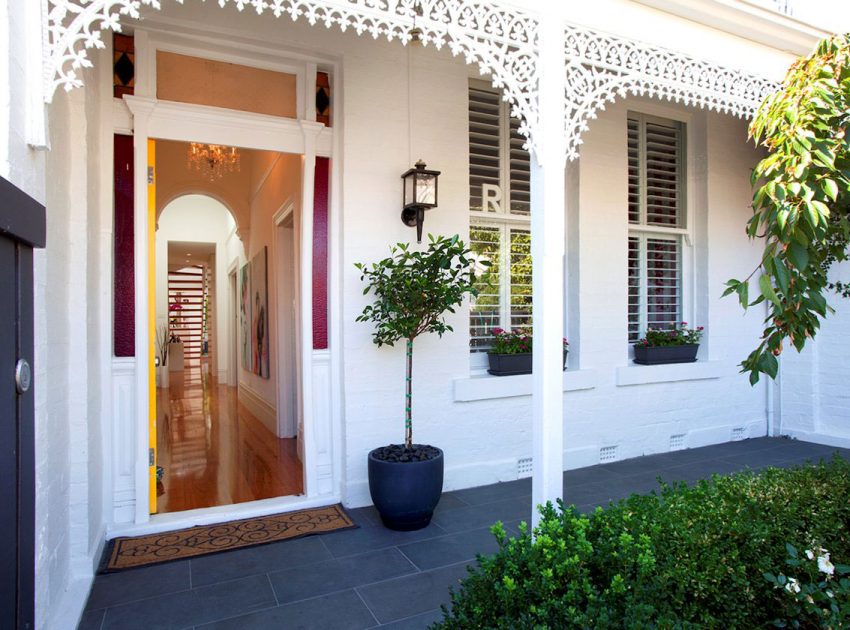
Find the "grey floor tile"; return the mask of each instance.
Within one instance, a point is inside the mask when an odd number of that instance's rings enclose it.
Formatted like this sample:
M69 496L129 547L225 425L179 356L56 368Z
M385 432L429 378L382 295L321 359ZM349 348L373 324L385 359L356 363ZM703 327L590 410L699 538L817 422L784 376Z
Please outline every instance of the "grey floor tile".
M792 458L798 459L801 462L808 460L816 462L822 458L826 460L830 460L835 452L841 454L841 449L829 446L804 442L797 440L781 440L777 448L780 451Z
M684 449L657 454L638 459L643 459L647 460L647 465L654 469L663 469L707 460L716 458L716 455L706 452L704 448L695 448L691 449Z
M258 575L157 597L130 603L107 609L103 629L130 630L179 629L227 618L275 606L275 598L266 575Z
M337 532L332 535L326 535L321 538L333 557L341 557L358 554L441 535L446 532L433 521L428 527L418 530L407 532L394 531L383 526L362 528Z
M719 458L720 459L707 460L679 467L659 471L659 474L666 483L673 483L682 481L689 482L693 482L703 479L708 479L715 475L724 475L744 471L748 466L736 462L732 462L725 458Z
M141 568L124 570L119 572L96 576L92 588L87 604L87 609L99 609L150 597L190 589L190 571L189 560L179 562L167 563Z
M781 449L767 449L753 452L742 452L725 456L720 459L735 464L741 469L750 468L754 469L772 465L781 462L792 460L796 460L797 458Z
M625 478L621 486L614 488L609 488L609 494L617 494L611 499L616 500L628 497L633 494L646 494L655 491L656 493L660 490L659 477L659 471L652 471L636 475ZM601 505L598 501L595 505ZM617 492L612 491L617 489Z
M460 580L468 575L465 563L424 572L375 584L357 589L372 612L380 623L385 623L405 619L411 616L430 611L450 602L449 587L457 587Z
M622 464L626 464L630 465L637 460L626 460L614 464L598 465L577 469L565 471L563 477L565 485L574 486L621 478L625 474L634 474L631 472L626 473L620 470ZM637 472L643 472L642 469Z
M620 478L657 470L677 464L667 460L661 459L656 456L650 457L639 457L623 460L598 467L611 475ZM565 483L569 482L565 475Z
M784 440L777 438L752 438L731 442L721 443L703 447L693 450L694 455L707 458L721 457L746 452L753 453L761 450L777 448Z
M355 523L361 527L382 525L381 524L380 516L374 506L368 506L364 507L351 509L346 508L346 512L351 516Z
M394 622L380 626L381 630L422 630L426 629L432 624L443 619L443 612L439 609L437 609Z
M425 570L455 564L464 561L473 561L477 554L492 554L498 550L498 545L494 536L487 527L443 536L402 546L398 549L420 569Z
M197 627L197 630L325 630L358 630L374 627L377 621L354 590L349 590L294 603Z
M100 630L102 626L106 610L104 608L99 610L86 610L83 614L77 627L77 630Z
M565 486L563 490L563 498L565 505L573 504L596 503L594 504L606 503L611 500L613 494L617 494L617 489L626 487L626 481L622 478L612 481L605 481L574 486Z
M416 568L397 548L390 548L299 567L292 569L270 573L269 576L279 603L288 603L376 582L417 572Z
M530 495L531 491L531 477L517 480L455 491L454 495L470 505L480 505L494 502L521 496Z
M531 518L531 495L527 495L496 502L459 508L435 515L434 522L446 531L451 533L491 526L497 521L503 522Z
M437 506L434 512L439 512L466 506L470 505L460 497L458 493L464 491L452 491L454 492L443 493Z
M331 555L318 535L293 540L289 540L232 551L199 557L191 560L192 582L193 587L212 584L252 575L262 574L272 571L309 564L329 559ZM335 532L326 538L331 539L336 535L356 530L347 530L343 532Z

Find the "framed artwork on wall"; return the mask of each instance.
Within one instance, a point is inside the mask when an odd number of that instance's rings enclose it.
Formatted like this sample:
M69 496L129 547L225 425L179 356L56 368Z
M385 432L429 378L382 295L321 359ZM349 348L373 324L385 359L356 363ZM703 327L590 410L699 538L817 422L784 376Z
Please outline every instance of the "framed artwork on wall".
M253 372L263 378L270 379L268 295L267 280L267 247L264 246L254 257L251 262L251 314L253 318L251 327L252 337Z
M253 371L253 355L251 342L252 338L251 327L252 322L251 313L251 264L249 260L240 270L240 332L242 367L248 371Z

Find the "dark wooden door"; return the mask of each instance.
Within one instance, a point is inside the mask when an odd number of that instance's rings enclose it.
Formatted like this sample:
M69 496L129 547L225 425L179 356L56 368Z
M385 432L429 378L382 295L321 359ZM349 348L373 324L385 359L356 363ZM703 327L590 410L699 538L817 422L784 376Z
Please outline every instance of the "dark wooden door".
M34 505L34 442L33 323L33 247L43 247L45 239L45 215L43 207L0 176L0 628L34 629Z

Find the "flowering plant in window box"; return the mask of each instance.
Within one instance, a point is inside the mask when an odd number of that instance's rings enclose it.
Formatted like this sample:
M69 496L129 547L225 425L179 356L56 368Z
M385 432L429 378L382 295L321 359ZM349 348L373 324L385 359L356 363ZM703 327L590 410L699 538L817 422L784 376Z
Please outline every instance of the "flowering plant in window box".
M490 331L493 336L493 343L488 353L489 367L488 372L493 375L500 376L523 374L530 374L532 370L532 335L529 329L523 328L507 331L501 328L494 328ZM564 337L563 344L564 367L565 369L569 343Z
M704 327L687 328L687 322L676 323L672 321L670 329L647 329L645 337L634 344L635 363L646 365L695 362L700 340L704 332Z

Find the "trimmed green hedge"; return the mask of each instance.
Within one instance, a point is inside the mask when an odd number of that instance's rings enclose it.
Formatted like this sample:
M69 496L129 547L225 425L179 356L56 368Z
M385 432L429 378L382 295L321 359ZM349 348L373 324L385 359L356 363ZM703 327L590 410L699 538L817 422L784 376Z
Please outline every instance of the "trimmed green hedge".
M746 472L699 482L696 486L662 486L659 494L636 495L586 516L571 508L546 506L535 540L524 530L518 538L507 538L500 523L493 527L501 549L493 556L478 556L478 566L452 595L453 607L434 628L712 628L752 628L769 625L780 615L788 595L767 580L763 574L786 572L787 542L799 549L826 548L837 561L850 561L850 464L837 456L827 463L790 469L768 469L758 474Z

